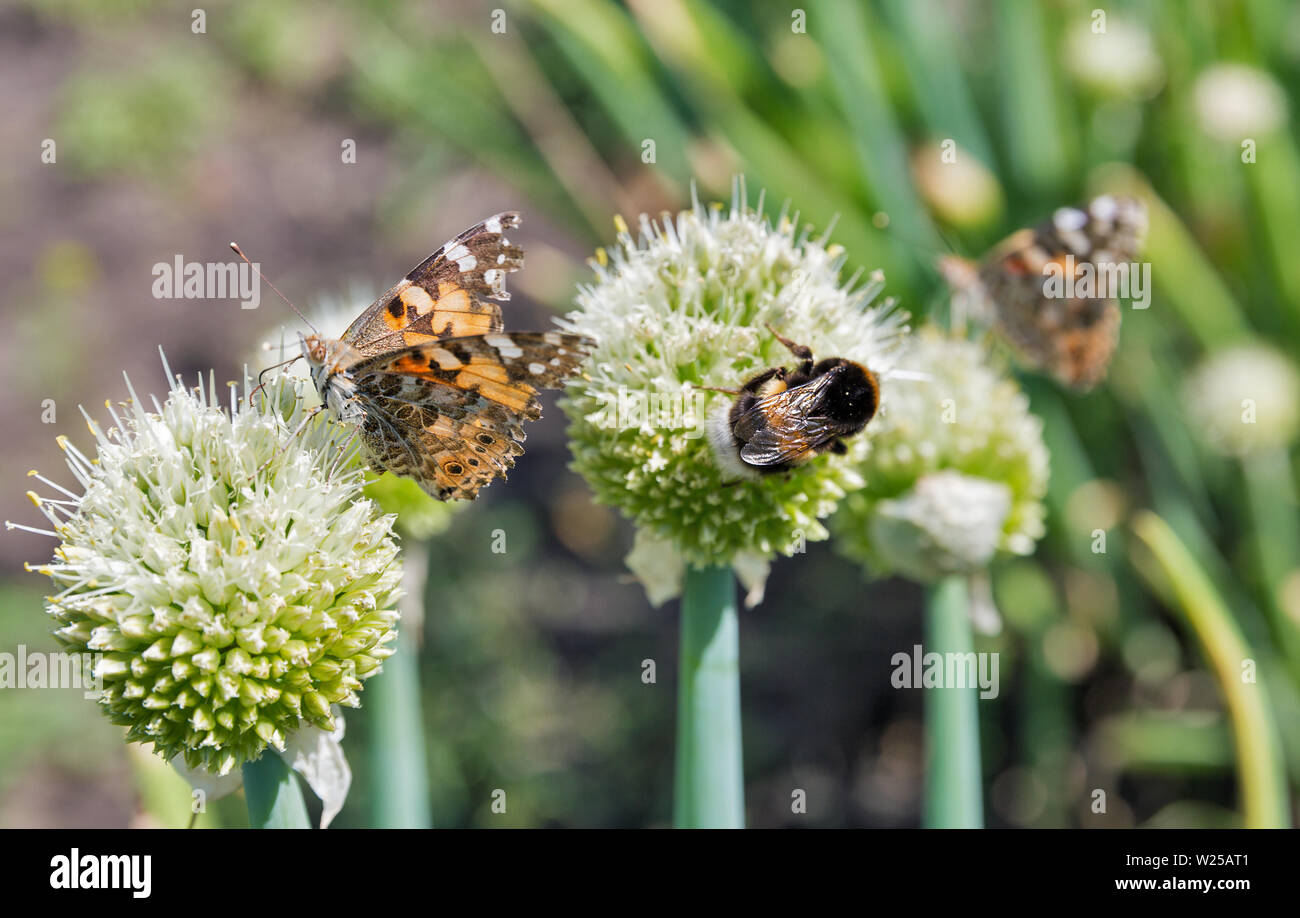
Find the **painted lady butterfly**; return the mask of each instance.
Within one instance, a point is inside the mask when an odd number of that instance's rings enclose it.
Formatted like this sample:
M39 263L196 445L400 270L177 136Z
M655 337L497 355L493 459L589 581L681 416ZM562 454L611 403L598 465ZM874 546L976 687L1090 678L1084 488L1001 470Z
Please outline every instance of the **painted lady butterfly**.
M1048 297L1044 291L1049 268L1072 264L1076 273L1089 264L1100 279L1108 273L1097 269L1130 263L1140 250L1147 223L1145 206L1135 198L1106 195L1093 199L1085 209L1061 207L1044 224L1014 233L977 263L948 255L940 260L940 267L959 301L976 317L989 323L1029 368L1048 372L1065 385L1078 390L1089 390L1104 378L1117 343L1121 312L1113 291L1101 285L1094 297Z
M475 225L441 247L367 308L336 341L316 334L299 336L321 401L336 419L356 425L374 467L415 479L426 492L439 499L471 499L497 476L504 477L523 450L523 422L541 417L538 388L559 388L576 370L594 342L580 336L558 332L506 333L498 301L506 301L505 276L523 267L523 250L506 240L504 230L519 226L519 214L507 211Z

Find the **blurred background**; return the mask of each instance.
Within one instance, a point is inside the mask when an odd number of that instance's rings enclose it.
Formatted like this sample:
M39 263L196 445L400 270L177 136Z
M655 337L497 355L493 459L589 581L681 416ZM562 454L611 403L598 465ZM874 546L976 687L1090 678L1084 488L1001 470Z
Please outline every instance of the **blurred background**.
M1106 386L1078 398L1037 377L1023 379L1052 450L1049 533L1032 558L999 564L992 579L1006 628L978 648L1001 652L1001 696L981 704L987 817L990 826L1222 826L1237 820L1238 783L1223 700L1184 618L1152 584L1126 524L1134 508L1152 507L1170 522L1223 595L1267 682L1293 786L1300 777L1300 657L1288 630L1300 623L1294 428L1283 425L1264 458L1227 456L1203 440L1183 389L1204 358L1258 336L1294 358L1300 338L1300 170L1293 111L1300 82L1300 7L1285 0L1110 3L1104 11L1071 0L827 0L800 8L725 0L524 0L506 3L206 2L201 25L189 10L151 0L8 0L0 5L0 392L1 517L37 526L41 517L22 497L29 467L65 481L55 435L85 433L77 408L125 398L122 370L143 390L161 391L160 344L176 371L232 378L291 315L266 289L256 311L234 301L154 299L154 263L228 261L234 238L286 294L305 307L388 286L445 239L495 211L521 209L527 268L511 280L510 328L541 328L568 305L594 248L613 240L613 216L678 209L691 198L727 199L733 174L821 228L833 219L851 268L884 269L890 293L918 318L947 307L933 258L946 250L976 257L1009 232L1103 188L1134 190L1150 202L1153 305L1125 313L1121 348ZM530 426L527 459L428 542L428 586L418 662L435 826L658 826L670 820L677 606L652 609L621 566L632 531L568 470L563 424L550 395L545 420ZM754 826L917 826L923 761L920 693L890 688L891 656L921 641L920 588L900 580L873 584L824 542L775 565L764 603L741 616L748 822ZM0 691L0 826L184 825L188 791L122 738L77 691ZM49 557L50 540L15 530L0 538L0 649L55 649L41 603L44 582L21 567ZM373 787L364 748L370 726L365 709L347 715L354 790L336 825L364 825ZM226 800L199 824L240 825L243 804ZM508 789L508 814L491 814L492 789ZM808 814L790 813L791 789L807 790ZM657 684L642 684L642 660L658 661ZM1104 555L1090 550L1096 528L1110 536ZM496 529L509 534L504 555L489 550ZM1107 791L1106 813L1092 812L1093 790Z

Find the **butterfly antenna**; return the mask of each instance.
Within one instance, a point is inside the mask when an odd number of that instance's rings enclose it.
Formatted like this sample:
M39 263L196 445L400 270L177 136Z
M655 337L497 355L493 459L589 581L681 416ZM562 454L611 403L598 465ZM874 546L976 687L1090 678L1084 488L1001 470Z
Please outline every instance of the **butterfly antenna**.
M877 219L884 217L884 224L873 222L877 229L885 236L892 239L910 249L914 255L919 253L926 257L925 260L931 263L940 255L958 255L959 251L953 235L943 227L937 224L931 224L930 227L941 246L936 251L935 238L923 239L911 233L901 232L892 225L887 214L882 213L876 215Z
M237 244L232 241L229 246L240 258L252 268L257 274L312 330L316 335L320 333L307 317L282 293L275 286L245 254Z
M959 248L956 242L956 237L947 229L941 226L936 226L935 229L946 250L946 254L955 255L960 255Z

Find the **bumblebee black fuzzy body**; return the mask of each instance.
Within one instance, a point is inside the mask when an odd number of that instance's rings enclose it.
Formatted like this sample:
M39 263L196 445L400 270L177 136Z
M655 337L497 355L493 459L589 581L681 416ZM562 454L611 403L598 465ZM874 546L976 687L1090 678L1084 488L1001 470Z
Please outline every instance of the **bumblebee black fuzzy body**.
M719 462L725 472L746 477L787 471L823 452L845 453L844 439L860 432L874 416L879 405L879 385L876 376L863 365L843 358L828 358L814 363L810 349L777 336L802 362L793 370L781 367L767 369L746 381L727 410L715 414L710 422L710 437Z

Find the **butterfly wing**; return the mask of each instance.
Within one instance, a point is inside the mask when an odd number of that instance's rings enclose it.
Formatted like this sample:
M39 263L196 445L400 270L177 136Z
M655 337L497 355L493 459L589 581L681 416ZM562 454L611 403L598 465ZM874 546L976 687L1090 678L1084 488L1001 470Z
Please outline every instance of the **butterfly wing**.
M593 342L580 336L556 332L469 336L417 345L363 360L349 371L365 414L361 434L376 466L413 478L430 494L440 499L472 499L481 488L506 472L523 451L523 422L540 417L539 388L559 388L577 369Z
M1035 248L1027 252L1010 253L981 273L988 297L994 306L994 328L1015 352L1025 366L1050 373L1063 384L1080 391L1090 389L1104 378L1118 341L1121 313L1118 301L1112 297L1049 297L1044 295L1044 268L1050 260L1063 272L1067 269L1066 254L1058 253L1050 258L1040 258L1043 250ZM1081 265L1077 260L1074 265L1076 272Z
M842 434L850 432L850 428L818 413L823 396L833 377L827 373L805 384L793 387L763 398L736 420L732 431L741 443L740 456L747 464L757 467L766 467L798 462L815 454Z
M519 226L520 214L507 211L480 222L443 245L367 308L345 332L341 338L367 357L430 341L502 331L502 313L496 302L510 299L505 289L505 277L523 266L523 249L509 243L504 231Z
M1139 252L1146 227L1146 208L1137 199L1107 195L1093 199L1086 208L1061 208L1041 226L1019 231L997 246L979 267L978 278L994 318L994 327L1027 366L1051 373L1066 386L1085 391L1103 380L1118 342L1121 311L1114 293L1102 284L1089 297L1050 297L1044 289L1050 265L1063 277L1072 259L1076 277L1089 265L1098 281L1109 280L1111 270L1131 262Z

